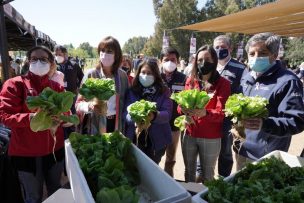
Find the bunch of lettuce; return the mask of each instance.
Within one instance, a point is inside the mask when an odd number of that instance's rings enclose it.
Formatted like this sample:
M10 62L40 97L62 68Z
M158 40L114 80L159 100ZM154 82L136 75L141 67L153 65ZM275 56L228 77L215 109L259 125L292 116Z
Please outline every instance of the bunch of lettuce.
M190 90L184 90L178 93L172 93L171 97L170 98L175 101L183 108L190 109L199 109L204 108L209 101L210 99L209 95L204 91L200 91L196 89L192 89ZM180 129L181 131L185 130L185 124L187 123L191 123L191 119L187 116L182 115L176 118L174 122L174 125Z
M193 89L189 90L184 90L177 93L172 93L171 97L170 98L175 101L176 101L178 105L179 105L183 108L190 109L200 109L205 107L208 102L209 102L210 98L207 93L208 92L202 91L200 91L196 89Z
M115 94L115 85L114 80L110 79L104 79L88 78L81 87L79 91L79 93L83 96L88 100L93 100L91 99L96 98L99 100L107 100Z
M76 125L79 124L79 117L75 115L71 115L67 116L62 113L68 112L73 104L73 100L74 94L68 91L59 93L55 91L48 87L47 87L37 96L31 96L27 97L26 101L27 107L31 110L35 110L39 109L38 113L32 118L30 122L30 126L31 130L35 132L50 129L54 127L58 126L58 123L52 119L53 116L58 117L61 121L72 123Z
M245 96L241 93L237 94L234 94L230 96L226 102L225 107L225 115L228 117L232 117L232 122L235 123L242 120L242 119L253 118L266 118L268 115L268 110L266 107L268 104L268 100L265 98L258 96L251 97L247 96Z
M147 100L141 100L133 103L128 106L127 109L128 112L131 117L132 120L136 123L145 123L149 122L148 119L148 115L152 112L157 112L157 107L155 102L145 101Z
M116 131L112 133L105 133L102 135L89 136L76 133L72 133L69 138L74 151L78 159L79 164L83 172L96 203L104 203L121 202L125 203L138 202L139 198L138 194L136 192L136 186L140 184L140 178L135 157L131 149L131 141L123 136L120 132Z

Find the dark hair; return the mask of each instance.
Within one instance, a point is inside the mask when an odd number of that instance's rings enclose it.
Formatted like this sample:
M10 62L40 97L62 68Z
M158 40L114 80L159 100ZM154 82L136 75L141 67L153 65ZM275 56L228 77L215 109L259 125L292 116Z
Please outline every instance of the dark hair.
M191 83L193 83L194 79L200 79L198 75L198 62L197 64L198 54L202 51L208 51L210 54L212 58L214 65L215 63L215 68L212 72L211 76L208 81L208 82L212 84L216 81L218 77L218 73L216 69L218 62L217 54L213 47L209 45L205 45L201 47L200 47L196 53L195 56L195 60L193 64L193 67L191 73Z
M38 49L45 51L48 55L48 57L50 62L54 62L54 56L50 50L51 49L46 48L48 47L40 46L36 46L32 48L31 48L27 53L26 55L29 60L31 56L31 53L36 50L40 50Z
M61 52L65 54L68 53L67 48L61 45L57 45L54 47L54 51L60 50Z
M165 92L167 88L164 83L161 77L161 76L157 62L157 60L155 59L145 59L147 60L143 60L139 65L137 70L131 87L133 91L139 94L141 94L142 90L142 86L139 81L139 75L140 73L142 68L146 65L148 65L150 68L155 79L154 85L156 86L157 90L159 90L160 93L164 93Z
M160 57L160 61L162 61L163 57L170 54L175 54L177 59L179 59L180 56L178 51L174 48L170 47L166 48L161 51Z
M99 55L101 51L101 50L105 48L106 48L110 49L114 51L114 63L112 66L112 73L116 73L119 68L121 64L122 60L122 51L119 43L118 40L111 36L107 36L99 43L97 49ZM101 67L101 66L100 62L97 66L97 67Z

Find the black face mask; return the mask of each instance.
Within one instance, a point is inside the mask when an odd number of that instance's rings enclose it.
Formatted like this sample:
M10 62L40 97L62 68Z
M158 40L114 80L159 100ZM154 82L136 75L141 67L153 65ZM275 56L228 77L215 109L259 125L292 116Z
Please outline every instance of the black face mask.
M127 73L131 72L130 71L128 67L122 67L122 71L123 70Z
M201 75L206 75L213 71L213 69L214 71L216 67L214 63L210 63L210 62L205 61L198 64L198 69L199 77L203 76Z

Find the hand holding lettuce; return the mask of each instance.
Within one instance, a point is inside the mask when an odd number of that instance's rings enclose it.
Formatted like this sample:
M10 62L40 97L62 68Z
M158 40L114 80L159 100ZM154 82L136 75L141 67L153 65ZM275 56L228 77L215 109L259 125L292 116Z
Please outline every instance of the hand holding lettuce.
M74 115L67 116L62 114L69 111L73 103L73 99L74 95L73 93L68 91L59 93L55 91L48 87L47 87L37 96L29 96L26 100L27 105L30 110L35 110L39 109L37 113L33 117L30 122L30 126L31 130L35 132L50 129L56 130L59 125L61 121L75 124L76 126L79 122L78 116Z
M258 96L253 97L245 96L244 95L240 93L241 94L234 94L229 97L226 103L225 108L225 114L227 117L231 117L231 119L234 124L234 126L232 130L231 130L233 134L234 135L239 138L243 139L246 137L245 134L244 129L243 120L247 119L260 118L266 118L268 115L268 110L266 107L268 104L268 100L262 97Z
M151 123L150 123L154 116L154 113L157 112L157 107L155 102L152 102L144 100L139 100L141 101L137 101L127 107L127 110L132 119L135 123L137 127L136 132L137 138L141 132L148 129Z
M190 114L185 116L181 116L175 119L174 124L175 126L180 128L181 131L185 129L185 125L186 123L191 124L193 121L191 117L188 116L201 116L205 115L204 112L206 113L207 112L203 109L209 101L210 99L206 91L200 91L196 89L193 89L189 90L184 90L180 92L176 93L172 93L171 98L172 100L176 101L178 105L182 108L182 111L186 114Z
M84 83L80 89L79 92L86 100L91 101L92 106L93 104L93 109L97 109L95 110L100 112L98 114L105 115L107 111L106 101L110 99L115 93L115 87L114 80L110 79L104 79L88 78Z

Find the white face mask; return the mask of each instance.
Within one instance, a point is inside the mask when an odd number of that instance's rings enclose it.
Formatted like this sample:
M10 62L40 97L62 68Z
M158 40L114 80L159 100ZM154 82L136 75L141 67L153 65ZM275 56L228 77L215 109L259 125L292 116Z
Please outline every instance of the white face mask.
M44 64L39 61L35 62L37 63L30 63L29 71L36 75L40 76L44 76L45 75L49 72L50 68L50 64L48 63Z
M100 60L103 66L106 67L111 67L113 65L114 61L114 54L109 54L102 52L100 52Z
M163 63L163 67L166 71L170 73L174 71L176 68L176 64L174 62L168 61Z
M151 86L154 82L154 80L155 80L153 75L149 75L143 74L140 73L139 78L139 82L143 85L141 86L147 87Z
M60 56L56 56L55 59L57 62L58 63L60 64L64 62L64 57Z

